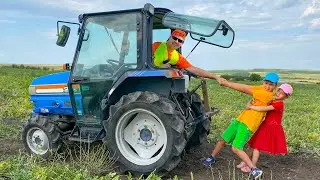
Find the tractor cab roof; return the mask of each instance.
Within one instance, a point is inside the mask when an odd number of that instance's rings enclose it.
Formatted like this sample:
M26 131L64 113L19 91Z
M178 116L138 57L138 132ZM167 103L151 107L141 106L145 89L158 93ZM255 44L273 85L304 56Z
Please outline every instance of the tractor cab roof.
M223 20L219 20L211 18L199 17L188 15L175 13L169 9L165 8L155 8L150 4L146 4L143 8L131 9L115 11L104 12L88 13L79 15L78 19L80 23L85 23L85 20L90 17L95 17L90 19L90 21L101 25L115 30L123 28L124 25L126 30L132 31L136 31L136 26L130 22L130 18L123 16L119 19L119 14L126 14L142 12L146 17L152 17L152 29L179 29L184 31L190 33L191 38L199 42L207 43L213 45L220 46L218 47L228 48L232 46L234 40L235 34L234 30ZM105 21L105 18L99 18L99 16L104 16L108 14L108 22ZM114 17L115 21L112 20Z
M156 29L162 29L167 28L162 24L162 20L165 14L169 12L173 12L169 9L165 8L154 8L153 25L155 30ZM106 15L122 13L129 13L142 11L145 9L141 8L137 8L139 9L134 9L115 11L102 12L88 13L80 14L78 18L79 22L82 23L85 18L92 16Z

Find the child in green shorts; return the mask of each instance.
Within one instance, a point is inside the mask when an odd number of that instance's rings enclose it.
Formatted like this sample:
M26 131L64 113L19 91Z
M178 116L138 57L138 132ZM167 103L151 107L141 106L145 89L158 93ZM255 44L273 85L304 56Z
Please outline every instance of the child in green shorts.
M222 133L221 138L217 143L211 154L207 159L203 161L203 164L208 167L216 162L216 156L222 149L226 143L232 144L232 151L244 162L251 168L251 175L256 179L260 177L263 172L253 164L249 157L243 150L245 145L249 140L253 134L258 128L263 120L266 112L262 112L256 111L249 109L245 109L238 117L233 120L226 130ZM273 92L277 85L279 78L278 74L270 72L266 75L263 82L263 85L259 86L251 86L243 84L230 82L222 78L218 79L220 85L228 87L234 89L252 96L252 105L259 106L268 106L272 102L273 96Z

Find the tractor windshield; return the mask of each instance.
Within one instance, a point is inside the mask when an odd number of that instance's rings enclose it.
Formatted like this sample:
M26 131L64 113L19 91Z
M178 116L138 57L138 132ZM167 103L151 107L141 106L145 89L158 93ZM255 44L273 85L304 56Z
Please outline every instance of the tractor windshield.
M179 14L172 12L165 14L163 20L163 24L168 27L174 29L181 29L185 31L190 32L191 37L196 40L226 48L230 47L233 44L234 36L235 35L233 30L225 21L198 17L194 16Z
M85 20L84 25L85 32L82 41L81 47L75 67L72 75L78 77L86 77L92 79L114 79L128 69L135 69L137 66L137 22L140 15L136 13L126 13L128 14L106 15L95 16L89 17Z

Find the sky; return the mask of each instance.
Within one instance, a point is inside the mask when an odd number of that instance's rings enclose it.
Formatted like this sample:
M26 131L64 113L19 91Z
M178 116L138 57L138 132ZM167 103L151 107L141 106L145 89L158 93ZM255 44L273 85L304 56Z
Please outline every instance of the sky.
M192 52L188 59L192 65L208 70L233 69L271 68L284 69L305 69L320 70L320 0L196 0L157 0L152 1L147 0L49 0L1 0L0 5L0 64L6 63L27 64L55 64L72 63L77 39L76 26L70 26L73 28L67 45L63 48L56 45L57 33L56 22L60 20L77 22L78 15L83 13L109 11L127 9L141 8L146 3L150 3L157 7L162 7L170 9L178 13L224 20L235 30L235 36L234 45L227 49L202 43ZM196 43L190 38L185 41L183 49L183 55L187 55Z

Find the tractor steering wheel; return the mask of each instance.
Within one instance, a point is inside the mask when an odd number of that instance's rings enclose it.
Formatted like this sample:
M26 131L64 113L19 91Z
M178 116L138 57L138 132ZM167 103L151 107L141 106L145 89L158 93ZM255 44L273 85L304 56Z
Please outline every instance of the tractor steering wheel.
M108 63L115 68L117 68L119 65L119 61L117 61L112 59L108 59L106 60L107 62Z

